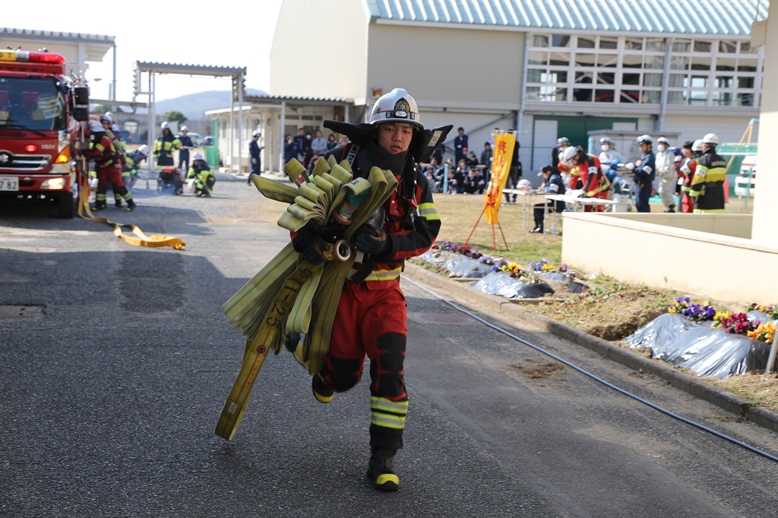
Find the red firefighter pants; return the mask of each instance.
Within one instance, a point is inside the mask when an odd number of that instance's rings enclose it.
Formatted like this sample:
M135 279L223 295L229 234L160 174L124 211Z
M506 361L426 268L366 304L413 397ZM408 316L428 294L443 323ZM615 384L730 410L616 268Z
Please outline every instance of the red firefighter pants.
M370 359L371 423L370 428L371 446L391 449L402 448L402 436L408 405L408 398L405 387L403 366L406 350L406 305L405 298L397 280L379 289L371 289L372 282L357 284L348 282L341 295L333 324L330 347L321 375L326 383L339 392L350 389L360 381L363 370L365 355Z
M113 187L114 194L118 194L122 197L126 197L128 191L124 185L121 172L116 165L112 164L104 168L101 168L96 171L98 181L98 185L96 195L96 206L100 207L104 207L106 202L106 193L108 185Z

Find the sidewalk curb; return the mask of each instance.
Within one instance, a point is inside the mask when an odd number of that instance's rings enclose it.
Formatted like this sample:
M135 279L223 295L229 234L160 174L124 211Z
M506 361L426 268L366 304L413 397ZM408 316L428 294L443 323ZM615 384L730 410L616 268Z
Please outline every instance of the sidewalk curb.
M402 275L429 288L440 290L459 304L469 307L475 300L480 305L493 309L512 319L535 327L593 351L611 360L635 370L641 370L666 381L672 386L719 407L728 412L738 415L759 426L778 432L778 413L756 406L728 392L722 392L692 376L678 370L659 360L649 359L627 348L623 348L601 339L543 316L526 311L521 306L502 297L487 294L474 289L468 285L439 275L414 264L406 263L406 268Z

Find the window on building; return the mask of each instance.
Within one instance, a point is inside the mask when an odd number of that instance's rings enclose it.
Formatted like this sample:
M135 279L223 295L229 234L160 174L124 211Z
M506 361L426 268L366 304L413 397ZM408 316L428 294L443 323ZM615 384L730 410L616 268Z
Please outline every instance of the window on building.
M618 38L601 36L599 39L599 49L605 49L614 50L618 49Z
M591 38L577 37L577 47L581 49L595 49L595 38Z
M570 47L570 37L568 36L556 35L551 36L551 41L552 47Z
M716 106L752 106L756 91L756 79L759 62L759 50L751 47L750 43L727 40L689 39L674 39L668 50L669 41L663 38L616 36L553 35L540 33L530 36L526 99L532 101L577 103L626 103L657 104L661 103L665 65L669 69L667 103L674 104Z

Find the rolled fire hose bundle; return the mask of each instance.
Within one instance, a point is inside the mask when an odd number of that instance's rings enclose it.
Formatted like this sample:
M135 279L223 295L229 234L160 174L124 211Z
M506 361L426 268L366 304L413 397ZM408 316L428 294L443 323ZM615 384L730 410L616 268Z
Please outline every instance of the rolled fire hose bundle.
M247 340L245 358L263 326L272 325L279 327L272 343L264 344L277 354L283 349L288 337L303 336L298 343L291 345L295 350L295 357L311 374L319 371L329 348L331 330L339 298L346 278L355 258L350 249L340 250L336 245L335 255L338 260L328 261L302 282L291 310L282 319L268 319L273 301L287 280L303 261L290 243L223 305L222 309L235 328L240 330ZM298 231L310 222L315 226L330 229L340 241L340 248L350 241L355 233L389 197L396 187L397 181L392 172L373 167L367 179L361 178L354 179L350 164L346 161L338 163L331 156L328 161L318 160L311 176L295 158L284 168L297 187L256 175L252 176L252 182L266 198L290 204L278 221L278 225L290 231Z

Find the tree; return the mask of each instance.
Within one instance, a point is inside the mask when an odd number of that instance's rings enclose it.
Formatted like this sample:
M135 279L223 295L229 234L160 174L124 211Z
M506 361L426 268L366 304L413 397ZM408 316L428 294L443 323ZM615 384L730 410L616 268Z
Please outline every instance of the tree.
M107 105L96 105L91 108L91 113L96 114L103 114L108 112L117 113L125 113L120 106L114 107Z
M183 124L188 121L187 117L181 112L177 111L170 111L165 114L166 120L169 122L175 121L179 123L179 126Z

